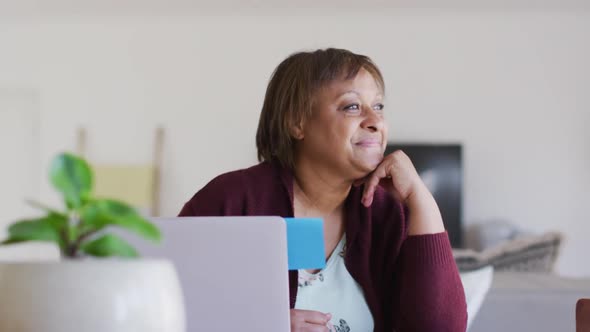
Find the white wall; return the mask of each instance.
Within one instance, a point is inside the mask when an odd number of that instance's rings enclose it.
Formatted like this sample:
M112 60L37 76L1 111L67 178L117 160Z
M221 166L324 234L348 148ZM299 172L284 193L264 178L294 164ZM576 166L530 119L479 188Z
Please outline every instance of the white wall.
M562 274L590 276L590 264L579 257L590 251L590 214L586 208L590 197L590 133L584 128L590 121L590 13L557 12L407 11L319 13L309 16L266 13L255 16L194 16L127 18L89 17L65 17L16 19L0 23L0 89L25 89L39 94L42 168L58 150L75 148L75 126L88 126L90 158L97 161L142 162L150 159L154 127L162 123L167 130L162 194L164 215L174 215L195 191L219 173L255 163L254 137L265 86L274 67L291 52L303 49L337 46L372 56L384 72L388 90L388 118L392 141L463 142L465 149L465 222L472 223L498 218L508 219L525 228L537 231L560 229L568 236L558 267ZM58 202L44 181L39 196L43 201Z

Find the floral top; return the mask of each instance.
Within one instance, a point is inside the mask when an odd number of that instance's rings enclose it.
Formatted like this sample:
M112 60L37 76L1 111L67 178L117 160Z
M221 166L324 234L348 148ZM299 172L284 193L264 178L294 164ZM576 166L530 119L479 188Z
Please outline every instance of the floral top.
M327 324L331 332L366 332L373 331L373 319L363 294L362 290L358 284L352 277L344 265L345 237L343 236L326 263L325 268L316 273L312 274L305 270L299 270L298 283L298 290L295 309L313 310L331 314L333 319Z

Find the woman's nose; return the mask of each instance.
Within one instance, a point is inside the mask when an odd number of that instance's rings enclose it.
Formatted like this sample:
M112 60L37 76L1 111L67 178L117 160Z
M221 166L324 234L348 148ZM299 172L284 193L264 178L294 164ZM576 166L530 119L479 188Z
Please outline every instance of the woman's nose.
M367 107L364 111L364 119L361 125L364 128L369 130L373 132L382 131L384 124L384 120L382 115L371 108Z

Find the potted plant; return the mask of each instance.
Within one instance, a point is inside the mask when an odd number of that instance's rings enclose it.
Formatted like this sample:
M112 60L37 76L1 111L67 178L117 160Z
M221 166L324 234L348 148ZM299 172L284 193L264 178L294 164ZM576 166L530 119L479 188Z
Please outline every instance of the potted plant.
M83 331L151 331L182 332L185 327L184 311L181 288L173 266L170 262L161 260L131 260L139 255L136 250L122 238L111 232L112 227L118 227L157 242L161 240L161 235L157 227L143 217L134 209L123 202L110 199L99 199L92 196L93 176L91 168L86 161L71 154L64 153L57 156L51 163L50 178L52 185L62 194L65 207L63 211L47 207L38 203L31 203L45 213L42 217L17 221L8 228L8 237L0 244L7 245L29 241L47 241L55 243L59 247L62 260L58 262L0 263L0 331L44 331L48 332ZM114 257L118 259L93 259L93 257Z

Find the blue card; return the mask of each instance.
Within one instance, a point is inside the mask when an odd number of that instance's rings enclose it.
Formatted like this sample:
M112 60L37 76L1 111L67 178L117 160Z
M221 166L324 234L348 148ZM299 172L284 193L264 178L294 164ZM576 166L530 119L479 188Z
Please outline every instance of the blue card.
M318 218L284 218L286 222L287 234L288 258L288 264L289 270L308 269L322 269L325 265L325 251L323 225L323 220Z

